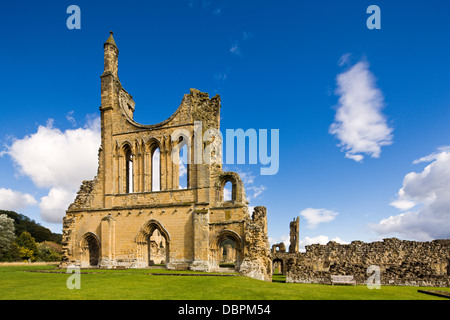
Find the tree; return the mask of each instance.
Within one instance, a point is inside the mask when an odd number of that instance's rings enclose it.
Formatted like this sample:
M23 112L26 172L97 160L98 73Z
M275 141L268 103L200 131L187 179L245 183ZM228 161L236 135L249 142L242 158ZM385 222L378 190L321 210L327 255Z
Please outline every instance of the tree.
M38 244L39 253L38 254L38 260L41 261L60 261L62 257L62 249L60 245L54 242L46 241L45 241Z
M16 261L21 261L22 259L20 255L20 249L16 243L17 242L13 242L8 252L5 253L1 259L1 261L7 261L11 262Z
M34 239L29 232L25 231L17 238L16 242L18 246L20 249L20 254L22 258L27 260L30 259L31 261L35 261L38 253L38 248Z
M36 242L51 241L55 242L60 244L62 239L62 234L53 233L47 228L44 227L37 223L33 220L26 216L15 212L14 211L0 210L0 214L5 214L10 218L14 220L15 231L15 235L18 237L23 231L27 231L34 237Z
M2 214L1 216L0 214L0 259L7 252L8 252L11 246L14 241L15 237L14 230L15 232L14 225L14 220L10 218L6 215Z

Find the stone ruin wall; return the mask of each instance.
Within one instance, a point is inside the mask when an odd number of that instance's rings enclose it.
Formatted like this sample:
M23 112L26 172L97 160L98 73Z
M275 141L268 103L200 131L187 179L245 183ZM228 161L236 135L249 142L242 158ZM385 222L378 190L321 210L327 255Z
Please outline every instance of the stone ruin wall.
M167 269L209 272L221 271L221 262L229 263L242 275L271 282L272 264L267 233L267 211L265 207L255 207L251 217L243 183L238 173L223 171L220 153L222 141L219 137L221 103L219 94L210 99L208 94L195 89L184 95L181 104L169 118L157 124L144 125L134 121L135 102L132 97L123 87L118 76L118 48L111 33L104 45L104 71L101 77L101 124L102 140L98 155L98 168L96 177L92 180L83 181L75 200L69 207L63 220L63 258L59 267L74 265L86 268L144 268L157 264L165 264ZM180 165L178 161L183 144L194 162L186 164L186 188L180 188ZM159 172L153 173L153 153L159 151ZM223 199L225 183L232 183L231 199ZM160 186L154 187L153 182L158 180Z
M330 275L353 275L357 284L365 285L373 272L366 272L369 266L374 265L379 266L381 285L400 285L446 287L450 287L450 240L434 240L430 242L420 242L401 240L394 238L389 238L382 241L367 243L360 241L354 241L350 244L344 245L331 241L326 245L315 244L306 246L306 253L279 253L280 256L286 255L286 282L330 284Z
M267 220L267 209L263 206L258 206L254 208L251 220L248 218L246 219L245 238L246 245L245 246L245 257L240 266L239 272L242 275L261 280L268 281L272 281L272 271L271 254L269 242L267 234L268 227Z

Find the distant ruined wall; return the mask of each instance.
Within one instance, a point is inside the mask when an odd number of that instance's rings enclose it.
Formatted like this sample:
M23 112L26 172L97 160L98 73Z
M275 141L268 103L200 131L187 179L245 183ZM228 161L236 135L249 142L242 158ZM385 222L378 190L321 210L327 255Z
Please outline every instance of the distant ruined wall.
M353 275L358 284L366 284L367 280L372 273L367 273L368 266L374 265L379 266L381 285L400 285L450 287L450 240L434 240L430 242L420 242L400 240L395 238L389 238L379 242L365 243L361 241L354 241L350 244L344 245L331 241L326 245L315 244L306 246L306 252L290 256L287 262L286 282L315 283L330 284L330 275Z

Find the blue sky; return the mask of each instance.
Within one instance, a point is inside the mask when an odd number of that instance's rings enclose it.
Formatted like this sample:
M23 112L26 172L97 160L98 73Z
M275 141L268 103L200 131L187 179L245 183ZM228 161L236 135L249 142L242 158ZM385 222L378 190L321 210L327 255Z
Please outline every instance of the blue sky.
M55 223L64 212L63 208L84 179L91 179L95 176L100 95L100 76L103 70L103 45L112 29L119 51L119 79L136 102L135 121L146 124L158 123L172 115L190 88L222 96L221 129L279 129L279 172L270 176L260 176L260 165L225 165L226 169L239 172L244 179L251 206L264 205L268 208L269 234L272 242L288 241L290 220L300 215L300 246L313 242L362 240L367 242L393 236L405 239L428 240L450 236L450 148L450 54L448 14L450 3L446 1L247 1L192 0L174 1L76 1L3 3L0 15L1 48L0 55L0 91L1 95L0 140L0 207L24 213L55 232L61 232L61 223ZM81 8L81 29L68 30L66 8L73 3ZM368 29L366 8L373 3L381 8L381 29ZM33 149L42 141L47 149ZM334 122L338 129L333 133L329 130Z

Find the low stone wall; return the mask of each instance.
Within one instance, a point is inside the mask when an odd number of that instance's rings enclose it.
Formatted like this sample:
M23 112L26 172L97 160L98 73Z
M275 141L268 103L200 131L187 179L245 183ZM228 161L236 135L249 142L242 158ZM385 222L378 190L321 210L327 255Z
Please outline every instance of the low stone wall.
M353 275L358 284L366 284L368 279L379 275L380 285L400 285L446 287L450 287L450 240L436 240L429 242L420 242L400 240L395 238L389 238L379 242L365 243L361 241L355 241L347 245L342 245L332 241L325 245L314 244L306 247L306 252L291 255L286 264L286 282L315 283L330 284L330 275ZM368 273L368 268L373 265L377 266ZM379 270L378 274L373 273L375 269Z

